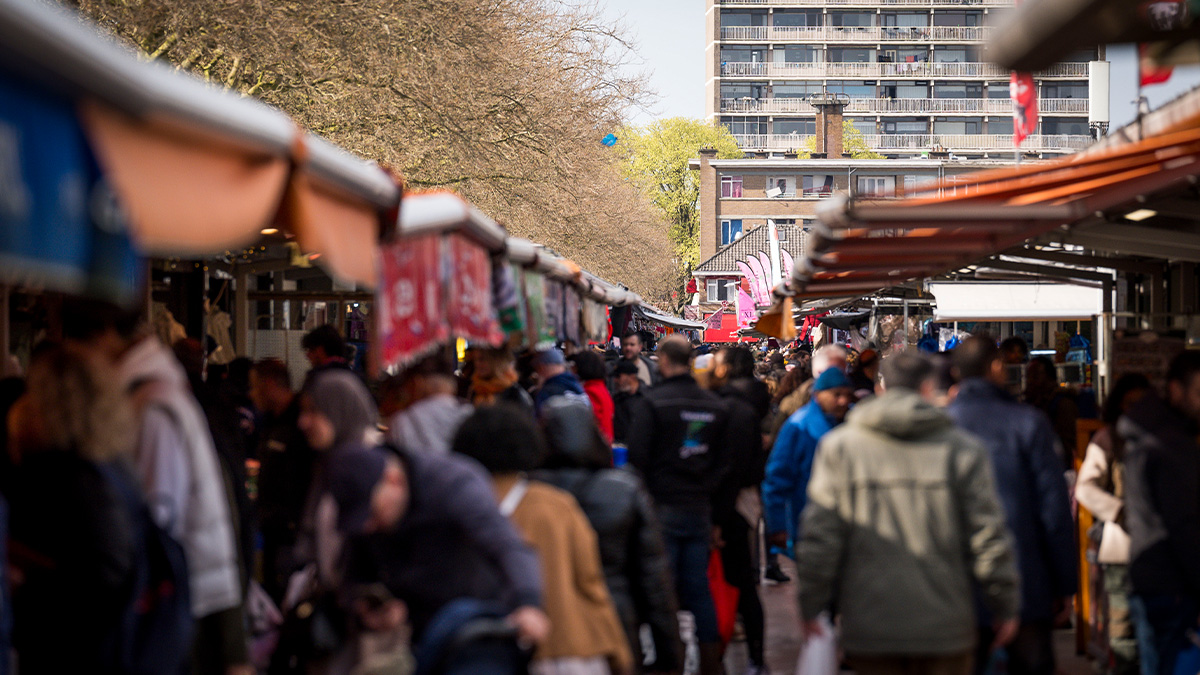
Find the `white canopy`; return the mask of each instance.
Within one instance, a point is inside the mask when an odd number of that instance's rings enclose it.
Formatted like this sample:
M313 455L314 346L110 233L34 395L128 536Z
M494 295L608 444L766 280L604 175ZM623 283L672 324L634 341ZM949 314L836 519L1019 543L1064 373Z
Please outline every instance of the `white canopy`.
M937 302L934 317L936 321L1007 321L1030 320L1089 320L1103 311L1103 289L1086 286L1040 282L980 282L956 281L931 283L929 287Z

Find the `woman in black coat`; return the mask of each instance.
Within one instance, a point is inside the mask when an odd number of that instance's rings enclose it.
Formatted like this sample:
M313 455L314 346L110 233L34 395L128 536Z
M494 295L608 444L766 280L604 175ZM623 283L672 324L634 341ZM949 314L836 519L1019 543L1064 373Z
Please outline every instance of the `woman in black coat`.
M643 651L639 639L639 627L644 623L650 626L656 660L646 671L678 671L682 664L677 645L679 633L676 615L677 609L665 549L651 499L639 476L631 470L612 468L611 450L598 431L590 408L582 401L556 396L543 406L542 421L550 452L543 469L535 473L533 477L570 492L576 498L598 536L601 559L610 593L631 645L635 661L641 664Z

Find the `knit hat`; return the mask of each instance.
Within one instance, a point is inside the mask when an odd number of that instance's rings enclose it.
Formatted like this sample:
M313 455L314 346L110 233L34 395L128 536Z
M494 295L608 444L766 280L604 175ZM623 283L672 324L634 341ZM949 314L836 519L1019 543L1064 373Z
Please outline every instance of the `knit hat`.
M316 372L306 386L303 393L308 396L317 410L331 422L335 432L332 450L337 450L351 443L361 443L367 430L375 427L378 420L377 408L371 395L359 377L352 371L342 368L334 368Z
M839 368L834 367L826 370L815 380L813 387L813 393L841 387L851 388L852 384L847 375Z

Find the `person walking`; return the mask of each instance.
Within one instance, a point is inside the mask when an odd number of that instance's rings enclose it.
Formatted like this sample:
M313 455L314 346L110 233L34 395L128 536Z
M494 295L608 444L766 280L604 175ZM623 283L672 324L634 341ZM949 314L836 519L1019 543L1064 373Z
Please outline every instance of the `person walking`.
M644 404L635 408L628 442L630 463L640 471L655 502L681 607L694 616L700 653L700 671L702 675L715 675L724 671L721 660L722 646L707 573L712 533L712 500L728 468L727 407L716 395L701 389L691 374L692 346L684 337L671 335L659 344L659 367L664 381L646 391Z
M1124 497L1126 489L1125 452L1124 441L1114 428L1121 415L1129 411L1151 388L1148 378L1138 373L1129 373L1118 379L1105 403L1103 414L1104 427L1095 433L1090 442L1075 485L1075 495L1080 505L1090 511L1103 528L1098 553L1107 601L1107 621L1105 625L1109 646L1114 662L1113 675L1134 675L1140 671L1134 627L1130 619L1129 594L1129 536L1125 529Z
M448 453L459 424L472 412L472 406L457 397L458 384L453 373L453 368L441 354L434 354L414 364L401 375L401 398L408 404L388 419L387 440L395 445L419 452Z
M1126 492L1125 521L1130 537L1130 576L1133 592L1129 604L1137 633L1142 672L1151 675L1174 674L1178 655L1189 643L1189 633L1196 631L1200 592L1200 449L1196 441L1200 425L1200 353L1184 350L1171 361L1166 376L1166 399L1149 393L1119 420L1116 432L1125 439Z
M560 349L550 348L536 353L533 360L534 369L538 377L539 386L534 395L535 408L540 413L541 406L549 399L556 396L563 396L574 397L590 403L581 383L575 375L567 370L565 357Z
M593 351L580 351L569 358L574 366L576 377L581 381L583 389L589 400L597 426L606 441L611 444L614 438L614 402L606 382L606 366L601 356Z
M620 361L629 362L637 368L638 378L644 387L648 387L656 385L665 377L660 371L659 367L644 353L644 344L642 334L635 332L624 336L621 340L621 356Z
M639 638L639 626L649 625L655 661L642 669L648 672L671 672L679 670L677 603L671 588L669 564L652 501L640 477L633 471L611 468L612 455L592 419L592 412L580 402L561 398L547 403L543 413L543 427L549 451L542 467L533 477L567 491L575 497L597 534L601 560L610 593L626 634L635 662L641 665L644 651Z
M614 368L614 380L616 392L613 397L614 410L613 421L614 443L627 443L632 419L635 408L644 401L643 387L638 377L637 368L632 362L618 361Z
M852 402L853 392L851 381L839 367L829 367L818 376L812 388L812 400L790 417L780 430L768 460L762 485L762 494L768 542L772 547L791 553L796 537L800 517L807 501L807 489L819 441L826 434L843 420Z
M633 663L630 647L608 590L601 563L596 534L574 498L565 491L525 476L543 460L544 446L533 422L504 405L481 408L465 420L454 440L454 451L476 460L492 474L492 483L501 513L509 518L540 557L545 590L544 599L551 631L536 653L530 671L532 675L624 675L632 671ZM565 396L543 403L543 417L548 407L557 402L571 402Z
M979 437L987 448L1009 528L1013 534L1021 581L1021 626L1015 639L1005 647L1009 674L1051 675L1055 668L1052 632L1057 620L1070 615L1071 599L1078 589L1078 569L1074 526L1055 433L1044 413L1031 406L1017 402L1006 390L1007 370L999 350L990 336L971 336L953 351L955 366L961 379L956 397L947 410L957 426ZM984 672L990 660L989 646L994 642L993 617L981 613L981 637L975 671Z
M765 622L763 608L757 592L758 573L753 561L758 547L757 514L752 515L753 527L737 506L746 492L744 503L761 504L759 487L763 480L766 460L763 437L763 421L769 411L770 397L764 384L753 377L754 359L749 350L743 347L728 347L715 354L711 387L726 404L729 411L729 470L713 499L714 524L719 532L717 539L726 581L739 590L738 605L746 640L751 675L765 672Z
M925 355L906 351L882 362L885 393L854 408L845 421L820 441L796 554L800 609L807 636L823 632L820 615L833 610L841 614L841 637L847 660L859 675L896 674L967 675L971 672L976 640L973 586L979 589L996 623L994 644L1004 644L1017 633L1019 596L1017 570L986 448L974 437L956 428L948 416L933 405L935 368Z

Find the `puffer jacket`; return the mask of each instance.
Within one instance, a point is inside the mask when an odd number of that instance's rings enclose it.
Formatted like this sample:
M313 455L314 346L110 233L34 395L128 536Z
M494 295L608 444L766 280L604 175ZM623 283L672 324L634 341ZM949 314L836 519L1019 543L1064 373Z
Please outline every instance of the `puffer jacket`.
M1151 393L1145 397L1118 421L1117 430L1125 440L1126 489L1125 516L1130 536L1130 579L1135 593L1181 595L1200 600L1200 452L1196 440L1198 425Z
M842 619L842 643L850 654L952 654L970 650L977 640L972 584L981 589L990 610L999 618L1014 618L1018 609L1018 575L986 449L972 436L955 428L948 417L913 391L895 390L860 404L850 412L845 423L822 438L809 487L809 503L803 515L802 539L797 545L797 576L801 613L811 621L836 600Z
M572 493L597 534L602 565L610 593L635 657L640 655L639 625L650 625L657 658L654 670L673 671L679 669L677 611L667 558L653 502L640 478L632 470L608 468L610 453L594 424L590 410L579 401L560 399L548 402L543 411L543 426L550 449L547 468L534 473L532 477Z
M973 378L962 381L956 400L947 408L950 416L959 427L979 437L989 450L997 486L1014 539L1021 577L1022 597L1021 620L1040 621L1052 619L1054 600L1074 595L1079 587L1075 528L1061 462L1057 452L1057 437L1046 415L1036 408L1020 403L999 387L981 378ZM989 624L991 617L982 617Z

